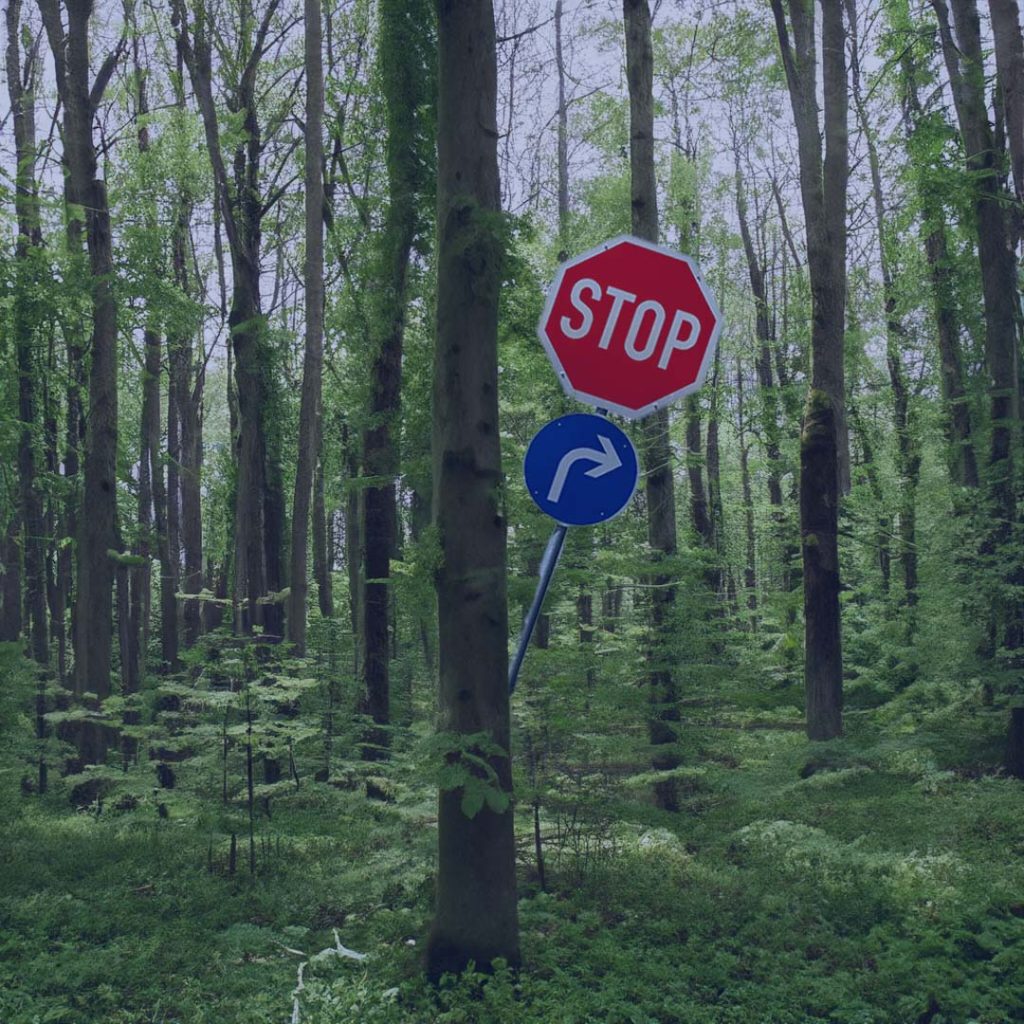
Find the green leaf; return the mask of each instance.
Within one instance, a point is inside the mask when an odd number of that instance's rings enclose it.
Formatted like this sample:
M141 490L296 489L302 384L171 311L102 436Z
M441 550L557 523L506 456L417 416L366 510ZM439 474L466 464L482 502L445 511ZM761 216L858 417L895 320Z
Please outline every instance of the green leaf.
M476 784L467 784L464 790L461 805L461 810L466 817L473 819L482 808L484 804L486 791L483 786Z

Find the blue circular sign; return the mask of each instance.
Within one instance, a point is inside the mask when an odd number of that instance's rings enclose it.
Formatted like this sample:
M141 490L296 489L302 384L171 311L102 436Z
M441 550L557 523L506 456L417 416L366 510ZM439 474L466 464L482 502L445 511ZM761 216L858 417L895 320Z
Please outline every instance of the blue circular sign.
M524 473L527 489L539 508L558 522L568 526L586 526L608 521L623 511L633 495L639 476L638 458L632 442L622 430L606 418L591 414L570 414L548 422L533 438L525 454Z

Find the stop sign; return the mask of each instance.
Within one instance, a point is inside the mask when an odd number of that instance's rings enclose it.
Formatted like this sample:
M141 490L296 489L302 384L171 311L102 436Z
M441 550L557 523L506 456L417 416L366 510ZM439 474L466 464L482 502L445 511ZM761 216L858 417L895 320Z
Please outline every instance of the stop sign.
M624 234L562 264L549 291L537 332L567 393L583 403L612 411L631 419L642 418L700 387L712 360L720 328L719 311L694 262L687 256Z

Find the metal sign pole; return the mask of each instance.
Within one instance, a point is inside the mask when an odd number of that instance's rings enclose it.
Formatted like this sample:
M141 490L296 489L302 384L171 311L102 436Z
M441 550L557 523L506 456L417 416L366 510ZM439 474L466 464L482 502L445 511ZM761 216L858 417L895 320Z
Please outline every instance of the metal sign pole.
M568 530L568 526L558 525L550 537L541 562L539 582L529 611L525 619L515 655L509 667L509 693L514 692L519 672L535 626L540 614L541 608L560 556Z

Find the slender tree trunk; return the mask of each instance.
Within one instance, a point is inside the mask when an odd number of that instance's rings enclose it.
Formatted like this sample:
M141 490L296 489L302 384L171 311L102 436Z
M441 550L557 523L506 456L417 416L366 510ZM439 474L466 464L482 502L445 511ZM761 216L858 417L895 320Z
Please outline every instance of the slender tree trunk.
M755 307L755 331L758 344L756 367L762 412L761 418L768 469L767 489L774 522L780 527L782 500L781 477L781 444L778 419L778 401L773 382L772 360L774 340L766 282L765 260L758 255L750 228L746 192L738 141L734 139L735 180L737 212Z
M139 657L144 660L147 646L149 615L151 532L154 528L160 572L161 644L161 660L164 671L177 669L176 579L170 561L167 525L167 494L161 450L161 397L162 349L160 333L148 325L144 331L144 355L140 442L140 478L138 512L139 542L137 553L146 561L133 572L123 567L118 569L119 615L121 610L120 588L129 586L128 577L132 577L132 597L126 608L132 629L141 624L144 634ZM146 73L140 61L137 30L133 24L133 45L138 111L141 123L138 133L138 152L147 153L150 144L147 117L149 113ZM147 212L150 227L154 229L156 211L154 205ZM125 647L132 651L132 643L122 640L122 659L126 658ZM137 690L139 679L133 677L132 684Z
M647 655L650 708L648 727L654 769L669 772L680 764L677 745L680 716L670 648L671 620L675 596L673 576L659 565L674 555L677 549L674 483L667 410L658 410L643 422L643 451L646 473L646 496L648 508L648 540L654 556L654 570L649 580L651 588L650 608L651 642ZM630 107L631 214L633 235L655 243L659 238L654 152L653 113L653 56L651 36L651 17L647 0L624 0L623 8ZM677 811L679 806L675 780L671 777L654 784L655 803L664 810Z
M34 50L27 55L23 71L20 52L20 27L21 0L9 0L6 16L8 38L6 56L7 84L13 118L16 163L15 208L18 228L12 320L17 354L20 431L18 445L18 466L26 615L32 656L40 665L49 663L44 514L36 468L37 399L36 383L40 376L36 357L37 339L31 322L37 289L41 287L37 257L42 245L36 177L36 139L35 88L38 75L38 60Z
M0 642L15 642L20 638L22 629L21 547L19 541L21 527L20 516L15 512L9 521L0 545Z
M893 396L898 468L900 476L899 537L899 555L903 571L904 590L903 603L908 611L904 621L906 642L912 642L916 628L915 608L918 595L916 520L916 494L920 476L921 459L907 381L901 353L907 332L897 312L897 300L887 240L888 222L885 214L881 173L877 147L861 87L859 45L855 0L846 0L850 39L852 92L859 126L867 148L886 316L887 362Z
M569 257L567 252L570 212L568 160L568 119L565 86L566 73L563 49L562 18L563 14L563 0L556 0L554 11L555 33L555 49L558 92L557 135L558 211L558 230L560 250L566 254L561 259Z
M708 487L708 510L711 529L711 547L716 563L709 574L709 582L720 599L724 596L723 589L726 568L724 547L725 523L721 487L721 461L719 437L720 352L716 349L712 378L710 383L711 399L708 417L706 445L706 460Z
M173 548L169 542L167 567L163 572L164 584L172 594L177 594L182 552L184 556L184 571L180 589L187 594L198 594L203 588L203 553L201 484L203 453L203 425L202 412L205 371L201 351L196 356L193 337L184 332L168 341L170 374L173 379L175 426L179 455L171 463L174 473L174 484L169 501L165 499L165 510L169 515L173 501L176 515ZM192 197L183 194L179 199L172 241L172 262L175 282L183 295L192 295L193 290L188 265ZM195 644L202 631L202 610L200 601L185 599L182 609L185 645L189 647ZM170 612L171 597L162 593L162 605ZM184 95L177 96L178 105L184 107ZM175 633L174 649L176 654L177 642Z
M701 414L699 396L691 395L685 399L685 414L688 486L691 525L703 547L710 548L713 544L714 528L709 511L707 493L704 486L704 475L703 470L705 462L701 432Z
M166 537L167 557L166 568L161 566L161 638L162 656L165 663L167 654L177 650L178 630L178 608L176 596L172 604L166 597L167 589L175 596L179 589L181 560L182 428L183 392L187 391L187 377L182 368L183 349L187 349L189 343L183 339L167 337L167 349L169 368L167 387L167 424L166 499L161 509L155 509L159 532L161 518ZM172 259L176 266L179 261L178 237L172 237Z
M375 352L371 370L369 424L363 435L363 466L368 482L364 492L364 557L362 610L364 655L363 670L368 712L378 726L390 722L390 562L398 553L399 520L396 499L396 479L400 470L398 441L404 339L410 257L418 229L417 199L424 193L426 160L422 151L422 110L430 98L425 94L431 60L424 47L425 26L431 21L426 5L403 0L382 0L379 7L380 61L388 132L386 146L388 198L380 240L380 270L374 295L371 335ZM387 731L376 730L373 745L379 754L387 744Z
M746 546L746 561L744 571L744 584L747 607L752 612L751 621L753 628L757 630L757 604L756 544L754 522L754 512L749 465L749 448L747 437L744 397L743 369L738 355L736 362L737 378L738 439L740 451L740 463Z
M62 599L63 591L59 577L60 551L59 502L57 496L52 493L47 498L45 529L47 536L46 571L51 638L57 641L57 679L60 686L66 686L67 668L65 609ZM46 374L42 386L46 471L52 480L59 475L59 450L57 412L54 383L56 382L56 331L52 327L49 332L46 365Z
M360 508L361 504L357 481L359 477L357 446L347 423L342 425L342 446L347 472L344 545L348 580L350 620L353 637L353 648L355 661L354 672L358 677L360 670L362 617L360 613L361 603L362 533Z
M974 489L980 485L972 431L971 416L965 384L957 313L953 296L952 271L949 260L945 222L941 214L935 213L938 219L931 221L934 225L925 238L925 248L929 271L940 361L940 373L944 403L948 411L947 432L950 444L950 474L953 482L959 486Z
M332 563L328 541L328 530L322 453L318 461L313 487L312 532L313 556L313 571L318 591L318 602L321 615L326 619L334 616L333 596ZM322 452L323 441L321 437L320 447Z
M429 975L461 970L471 960L484 969L499 956L518 966L519 950L513 823L507 643L506 525L501 508L501 463L498 421L497 325L503 257L497 154L495 30L490 0L470 4L439 0L437 339L434 370L433 449L435 517L441 554L437 578L439 628L440 730L454 740L485 734L490 747L482 752L495 774L493 806L487 802L470 817L461 806L471 795L460 788L440 791L438 816L439 850L435 915L426 953Z
M860 442L863 470L877 510L877 530L876 541L878 565L880 571L882 592L888 598L891 589L892 535L892 522L887 510L872 439L868 432L867 425L862 422L856 405L851 402L848 409L849 419Z
M307 560L310 508L317 457L320 451L324 292L323 269L323 210L324 206L322 129L324 98L322 47L322 13L320 0L304 0L306 84L305 155L305 350L300 411L298 461L295 480L291 540L291 584L288 615L288 633L298 655L305 655L307 612Z
M964 380L963 360L960 342L960 327L954 294L953 273L948 254L946 218L941 202L937 200L928 178L928 172L917 152L920 146L930 146L918 89L921 73L915 60L913 48L907 48L900 60L904 136L915 167L920 167L914 178L915 191L922 210L921 236L928 264L939 355L941 388L947 418L946 431L949 442L949 465L951 481L958 487L978 488L979 478L973 442L971 417ZM901 22L909 18L909 9L905 7L895 15Z
M260 267L262 219L266 212L260 182L263 143L257 109L256 80L258 67L266 52L267 36L279 0L272 0L255 31L240 31L233 94L233 109L237 112L243 136L233 155L233 180L229 176L221 148L219 121L213 95L211 41L204 11L198 10L190 26L183 0L173 0L173 17L183 58L188 70L202 118L219 210L228 239L232 270L232 290L228 322L232 341L238 429L235 449L237 468L235 503L235 600L241 608L241 628L247 632L260 625L269 637L283 635L283 610L279 595L284 583L283 559L285 516L277 433L267 427L273 412L273 375L261 304ZM250 0L243 0L240 21L251 29L255 21Z

